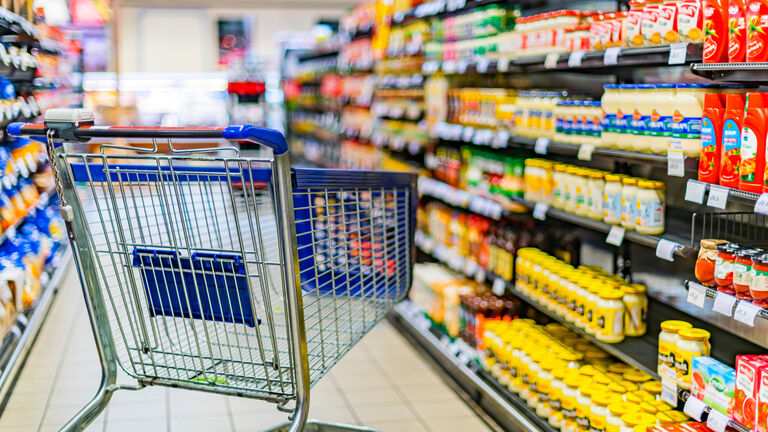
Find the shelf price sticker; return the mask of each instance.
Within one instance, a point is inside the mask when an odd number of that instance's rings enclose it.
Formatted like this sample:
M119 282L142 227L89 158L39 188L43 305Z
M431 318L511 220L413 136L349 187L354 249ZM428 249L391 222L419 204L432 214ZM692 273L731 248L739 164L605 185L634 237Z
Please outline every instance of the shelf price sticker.
M674 255L675 251L682 247L679 243L673 242L669 240L664 239L660 239L657 244L656 251L656 256L662 259L669 261L674 261Z
M707 406L706 404L697 398L690 394L685 403L683 411L688 415L697 421L701 421L701 418Z
M730 420L726 415L718 411L713 409L708 414L706 425L715 432L725 432Z
M606 49L604 53L603 61L604 65L616 65L618 62L618 57L621 52L621 47L612 47Z
M547 54L544 61L544 65L545 69L553 69L557 68L558 63L560 55L559 53L549 53L551 54Z
M606 243L616 246L621 246L624 239L625 233L625 229L617 226L612 226L608 234L606 239Z
M703 308L706 300L707 294L707 288L704 286L694 282L690 282L688 286L688 290L687 301L692 304L699 307L699 308Z
M737 321L741 322L751 327L754 327L754 322L755 318L761 311L762 307L753 304L747 301L740 301L737 305L736 309L732 317Z
M478 266L478 268L476 272L475 271L474 279L479 283L484 283L486 278L486 272L484 268Z
M717 292L714 299L713 309L714 311L727 316L731 316L734 303L735 303L736 299L737 298L732 295L720 292Z
M500 58L497 63L497 70L500 72L506 72L509 70L509 66L510 60L509 58Z
M669 65L673 65L684 64L686 60L687 49L688 43L672 43L670 47L668 62Z
M463 59L458 62L457 66L457 70L459 74L463 74L466 73L469 64L469 60Z
M707 201L707 206L722 209L726 208L729 192L729 188L717 185L709 185L709 195Z
M587 161L592 161L592 155L595 149L595 145L591 144L582 144L579 148L577 155L578 160Z
M581 50L577 51L574 51L569 55L568 64L569 67L580 67L582 63L582 60L585 54L585 50Z
M439 68L439 62L435 61L431 61L423 63L422 68L422 73L426 75L430 75L436 73Z
M496 277L496 278L493 283L492 288L493 293L497 295L498 296L502 296L505 292L506 284L504 280L500 277Z
M475 129L472 127L466 126L468 127L464 127L461 136L461 140L465 142L471 142L472 138L475 133Z
M754 207L754 212L759 214L768 215L768 193L762 193L758 199Z
M677 401L678 391L676 383L666 377L661 377L662 388L660 398L662 401L666 402L672 406L677 406Z
M706 183L700 182L689 178L686 185L685 200L691 202L699 204L703 204L707 186Z
M505 148L508 146L508 142L510 137L509 133L503 130L502 131L498 131L493 139L492 143L492 147L497 148Z
M667 174L670 176L683 177L685 173L685 158L682 149L682 141L679 139L671 139L668 141L667 162Z
M468 260L465 260L464 273L468 278L472 278L475 274L478 268L477 264L474 260L470 259L466 259Z
M442 69L444 73L448 74L452 74L456 72L458 67L457 68L457 63L449 60L450 61L444 61L442 65Z
M478 57L476 65L476 69L478 73L486 73L488 69L489 64L489 60L487 58L483 57Z
M549 138L543 137L539 137L538 139L537 137L534 147L534 152L538 154L545 155L547 154L547 149L550 142Z
M543 221L546 219L546 215L549 208L549 206L545 203L536 203L534 207L533 212L532 214L533 218L538 220Z

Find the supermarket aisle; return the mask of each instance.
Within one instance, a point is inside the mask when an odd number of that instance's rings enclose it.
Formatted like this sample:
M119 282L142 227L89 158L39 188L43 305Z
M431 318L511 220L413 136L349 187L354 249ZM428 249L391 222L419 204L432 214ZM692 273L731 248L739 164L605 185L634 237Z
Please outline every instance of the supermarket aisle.
M431 431L483 431L489 429L441 380L388 324L382 323L363 339L312 392L311 417L325 420L364 424L386 432ZM73 268L67 277L0 422L0 430L4 432L57 431L92 395L98 385L99 375L98 362L76 274ZM137 431L146 432L163 431L208 432L231 431L245 432L258 431L286 420L286 415L264 402L164 388L151 388L136 392L117 392L106 410L87 431Z

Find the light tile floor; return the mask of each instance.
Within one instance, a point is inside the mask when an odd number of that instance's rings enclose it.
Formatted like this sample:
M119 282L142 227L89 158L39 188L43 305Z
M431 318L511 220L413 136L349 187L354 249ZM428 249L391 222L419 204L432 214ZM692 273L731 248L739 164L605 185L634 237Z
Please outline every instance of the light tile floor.
M361 424L389 432L481 432L490 430L474 413L388 324L382 323L373 330L311 391L310 416L323 420ZM96 391L100 377L97 355L75 271L70 269L0 421L0 432L56 432ZM287 420L286 414L278 412L272 404L252 400L158 387L152 387L137 392L117 391L108 407L86 431L104 432L204 431L208 432L231 431L244 432L259 431Z

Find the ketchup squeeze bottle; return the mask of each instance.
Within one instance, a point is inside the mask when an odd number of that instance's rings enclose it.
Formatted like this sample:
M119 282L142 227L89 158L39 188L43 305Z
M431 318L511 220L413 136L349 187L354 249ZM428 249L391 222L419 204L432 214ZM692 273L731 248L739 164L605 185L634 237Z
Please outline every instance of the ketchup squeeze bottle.
M728 61L728 31L727 27L728 21L727 4L727 0L704 0L704 30L705 38L703 50L703 59L704 63L720 63Z
M739 189L758 194L762 193L766 160L765 156L766 144L766 133L768 126L768 110L765 98L766 94L755 92L747 93L746 112L742 126L739 175Z
M728 48L728 62L745 62L747 53L747 29L746 6L744 0L728 0L728 31L729 35Z
M738 188L739 182L740 149L741 133L745 104L745 94L726 94L726 104L723 125L721 152L721 162L719 175L720 185L733 188Z
M702 117L701 142L702 147L699 159L699 163L698 180L707 183L717 184L719 179L719 173L721 161L722 133L725 108L724 105L724 95L720 93L706 93L704 99L704 105Z
M768 61L768 22L768 0L749 0L746 4L747 32L747 62L764 62Z

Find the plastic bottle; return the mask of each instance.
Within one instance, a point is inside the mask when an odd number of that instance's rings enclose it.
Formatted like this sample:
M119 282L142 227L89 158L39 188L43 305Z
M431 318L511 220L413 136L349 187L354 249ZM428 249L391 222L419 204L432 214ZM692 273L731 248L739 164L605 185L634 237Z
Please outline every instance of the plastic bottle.
M728 19L727 6L727 2L720 0L704 0L704 28L705 38L703 50L703 59L704 63L720 63L728 61L728 36L727 23Z
M728 44L728 62L745 62L747 49L747 32L746 7L744 0L728 0L728 31L729 35Z
M719 93L706 93L704 100L704 108L702 118L701 143L702 148L699 159L699 165L698 180L703 182L716 184L718 182L721 159L722 135L724 116L725 111L724 104L724 95Z
M751 0L746 3L747 36L746 62L764 62L768 61L768 30L768 0Z
M765 155L766 145L766 131L768 127L768 108L766 107L765 94L756 92L747 93L746 113L743 123L741 137L739 176L739 189L755 193L762 193L766 159Z
M722 137L721 154L721 161L719 177L720 184L727 187L738 188L739 184L740 147L741 129L743 121L745 102L745 94L726 94L726 107L724 116Z

